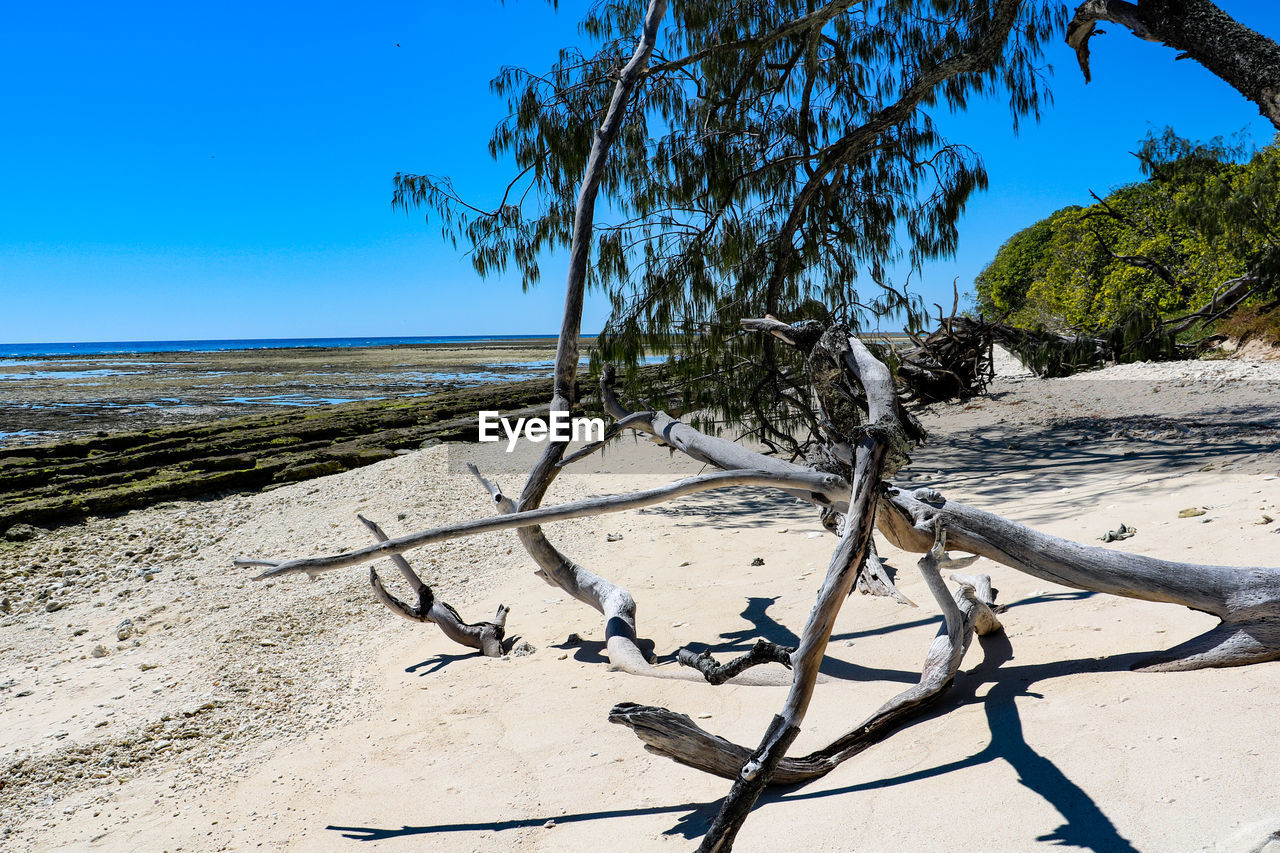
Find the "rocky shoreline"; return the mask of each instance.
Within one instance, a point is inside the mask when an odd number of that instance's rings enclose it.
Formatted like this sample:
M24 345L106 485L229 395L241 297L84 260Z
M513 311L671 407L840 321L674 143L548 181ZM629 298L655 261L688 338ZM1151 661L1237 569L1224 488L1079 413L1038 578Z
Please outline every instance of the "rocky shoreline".
M476 440L476 414L481 408L512 412L545 406L552 390L549 378L441 392L425 398L358 402L237 417L205 423L99 435L67 441L0 449L0 534L15 540L33 535L30 525L49 525L144 507L161 501L239 491L254 491L361 467L439 442Z

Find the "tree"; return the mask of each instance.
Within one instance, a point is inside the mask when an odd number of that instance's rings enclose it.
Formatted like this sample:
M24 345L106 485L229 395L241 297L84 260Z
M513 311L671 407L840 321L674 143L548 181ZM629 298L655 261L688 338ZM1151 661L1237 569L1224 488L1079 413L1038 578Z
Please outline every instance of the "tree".
M1119 24L1141 39L1160 42L1180 52L1176 59L1191 58L1230 85L1259 107L1261 114L1280 130L1280 46L1274 40L1239 23L1209 0L1138 0L1137 4L1123 0L1088 0L1077 8L1067 30L1067 40L1075 50L1086 81L1090 80L1089 43L1093 36L1102 32L1095 27L1100 20Z
M397 203L427 205L443 222L446 234L472 242L479 270L514 262L532 281L541 249L567 243L571 255L551 410L568 411L578 401L577 364L583 293L589 282L610 287L616 304L602 353L625 358L654 343L681 351L683 365L715 369L692 401L721 407L715 419L754 419L759 432L784 445L794 420L807 434L803 464L710 434L655 407L627 410L608 369L600 373L600 400L618 431L635 430L719 470L645 491L541 507L559 467L599 448L603 441L566 457L566 444L551 441L515 502L476 472L494 500L500 516L416 533L328 557L246 561L266 568L258 577L321 573L482 531L515 529L545 580L603 613L610 667L661 678L638 648L634 601L627 591L559 553L540 528L555 521L640 507L698 491L743 485L784 490L814 505L839 540L797 649L761 642L745 657L725 664L685 651L678 676L717 683L753 678L752 666L778 663L791 690L756 749L733 744L664 709L620 703L609 718L632 727L650 748L734 782L700 849L726 852L764 786L818 776L881 739L943 694L974 635L999 630L987 580L967 577L950 593L939 572L965 563L947 556L946 543L1058 582L1120 595L1184 604L1219 616L1223 624L1196 642L1171 650L1164 668L1231 665L1280 657L1280 570L1173 564L1055 540L923 490L906 494L889 483L922 435L902 403L890 367L850 327L859 310L902 310L919 322L919 308L883 274L896 228L904 231L912 260L948 251L963 200L981 183L975 160L938 138L920 107L944 100L955 104L994 86L1006 87L1016 116L1033 114L1040 102L1034 67L1038 43L1053 32L1053 13L1019 0L960 0L950 3L680 3L666 24L667 0L651 0L644 11L619 3L598 5L584 27L605 44L591 59L568 51L545 77L507 71L497 85L513 95L514 114L495 134L494 151L511 151L536 192L536 216L509 200L528 195L519 187L490 212L466 206L441 178L399 176ZM948 624L928 652L920 683L821 751L799 759L784 756L800 729L839 607L865 571L875 571L872 530L877 526L893 543L927 553L919 565ZM885 302L859 301L852 278L864 263ZM597 228L594 211L601 191L623 220ZM416 610L380 593L383 602L412 617L428 614L421 589ZM738 395L753 388L761 402L743 407Z
M1022 327L1093 335L1106 334L1139 313L1183 327L1186 317L1195 316L1202 325L1250 300L1263 302L1274 297L1277 282L1271 272L1280 234L1280 172L1280 144L1274 143L1244 161L1244 146L1227 144L1221 139L1196 144L1168 130L1145 140L1137 153L1148 180L1115 190L1087 208L1065 207L1011 238L975 281L979 310ZM1251 282L1224 302L1221 294L1240 281Z
M739 320L772 314L858 324L859 317L899 310L913 329L924 324L923 306L889 281L889 263L901 253L912 267L955 249L957 221L970 195L987 183L978 155L941 137L924 108L941 102L961 107L971 98L997 91L1007 96L1014 121L1037 116L1044 101L1040 46L1060 30L1064 17L1056 5L965 0L938 5L877 0L702 2L676 4L628 108L628 118L599 186L614 217L595 226L590 284L607 289L614 307L592 364L619 363L626 391L652 397L633 369L645 352L680 353L673 377L679 409L717 414L694 416L699 427L736 426L795 455L807 444L792 437L796 427L816 428L806 417L798 359L767 338L740 334ZM499 204L481 210L461 200L447 180L429 175L397 175L395 203L404 208L424 207L451 240L465 243L480 275L515 265L528 286L538 280L541 252L569 245L578 184L599 116L639 21L639 4L600 3L582 24L603 46L592 56L568 49L546 75L508 68L492 84L508 100L510 115L494 131L489 151L513 159L520 174Z

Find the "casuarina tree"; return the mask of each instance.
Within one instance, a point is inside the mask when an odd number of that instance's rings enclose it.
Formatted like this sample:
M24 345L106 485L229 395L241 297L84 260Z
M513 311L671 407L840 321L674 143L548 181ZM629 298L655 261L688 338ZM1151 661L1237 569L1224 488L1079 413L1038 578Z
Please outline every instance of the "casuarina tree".
M380 542L345 554L244 563L265 567L260 577L321 573L391 556L417 591L417 604L400 602L370 573L380 599L403 616L433 622L488 655L502 652L505 609L491 622L468 625L415 576L402 555L416 547L486 531L514 529L544 580L601 612L610 667L638 675L791 686L784 703L756 747L735 744L666 709L621 702L609 718L634 729L651 750L734 781L700 849L725 852L765 786L813 779L875 743L943 695L973 638L1001 630L985 576L955 576L959 589L949 591L941 574L977 557L951 558L948 546L1075 588L1188 606L1220 617L1220 626L1149 663L1153 669L1233 665L1280 658L1280 570L1173 563L1059 540L926 490L900 490L891 481L924 436L904 402L902 357L859 336L864 318L896 313L913 331L924 327L923 305L888 274L893 266L917 267L952 250L965 201L987 181L976 153L943 139L929 116L931 107L962 109L972 97L1006 97L1013 121L1033 119L1044 105L1040 47L1066 24L1063 6L1018 0L836 0L830 1L597 3L582 24L596 51L565 50L545 74L509 68L493 84L512 107L490 142L494 156L513 161L517 172L505 196L489 207L465 202L444 177L397 175L395 204L426 211L448 237L467 246L481 275L513 265L531 285L547 250L569 250L565 306L554 371L553 413L578 410L588 388L614 421L613 434L634 431L717 470L644 491L542 506L558 472L604 442L567 454L567 443L550 441L518 496L508 496L476 470L499 515L389 539L370 524ZM837 540L812 610L795 649L760 641L745 657L726 663L683 649L684 669L656 668L641 650L634 600L625 588L559 551L542 527L561 520L639 508L693 493L732 486L783 490L813 505ZM918 565L946 623L926 654L920 682L825 747L804 757L785 754L800 730L839 608L859 580L877 572L873 533L877 527L891 543L925 555ZM613 309L593 359L594 383L578 376L583 298L589 285L608 291ZM958 343L960 323L949 321L925 340L939 354L937 372L962 363L978 373L990 363ZM636 367L647 352L674 352L673 366L657 377ZM729 423L755 441L731 441L716 432Z

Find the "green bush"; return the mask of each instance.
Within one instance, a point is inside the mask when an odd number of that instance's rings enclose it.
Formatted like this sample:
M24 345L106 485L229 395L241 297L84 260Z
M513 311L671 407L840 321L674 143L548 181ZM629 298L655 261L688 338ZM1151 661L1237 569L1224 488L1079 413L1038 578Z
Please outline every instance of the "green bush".
M1240 163L1241 149L1216 141L1195 145L1168 132L1148 139L1138 153L1148 180L1116 189L1093 206L1063 208L1011 237L975 280L978 310L1024 328L1108 334L1141 318L1167 317L1205 303L1222 283L1248 270L1267 250L1274 250L1276 235L1280 233L1280 141Z

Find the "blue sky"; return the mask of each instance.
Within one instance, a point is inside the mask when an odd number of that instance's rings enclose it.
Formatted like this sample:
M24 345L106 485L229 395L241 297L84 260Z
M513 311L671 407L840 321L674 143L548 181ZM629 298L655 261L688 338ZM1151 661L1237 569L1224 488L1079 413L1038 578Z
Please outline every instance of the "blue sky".
M545 68L561 45L574 41L580 2L562 2L558 14L542 2L223 3L222 4L45 2L6 5L0 55L0 342L555 332L560 320L563 261L548 261L542 285L524 295L515 276L480 282L461 253L444 244L435 227L390 209L391 178L398 171L451 174L462 193L481 200L496 197L507 173L488 158L484 144L502 109L487 83L503 63ZM1042 122L1013 136L1003 103L987 103L941 122L952 140L973 145L984 157L993 185L968 208L958 258L929 265L915 287L949 307L952 278L965 290L1006 237L1053 210L1139 177L1131 152L1148 130L1171 125L1185 136L1204 137L1247 129L1261 145L1272 133L1254 107L1199 66L1114 29L1094 40L1094 82L1086 87L1065 44L1049 47L1055 105ZM1221 0L1229 14L1273 37L1280 35L1280 8L1270 0ZM599 329L606 308L598 296L589 301L584 329Z

